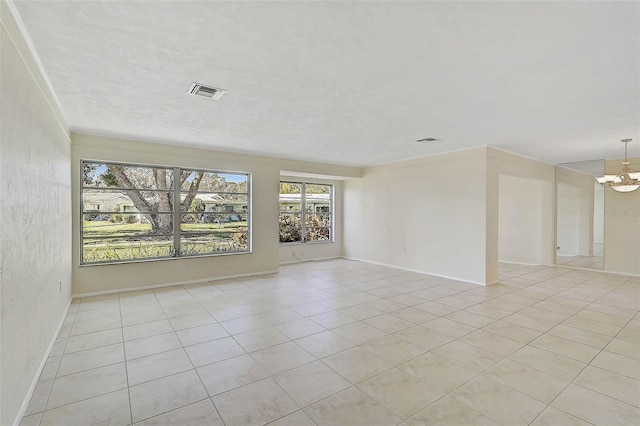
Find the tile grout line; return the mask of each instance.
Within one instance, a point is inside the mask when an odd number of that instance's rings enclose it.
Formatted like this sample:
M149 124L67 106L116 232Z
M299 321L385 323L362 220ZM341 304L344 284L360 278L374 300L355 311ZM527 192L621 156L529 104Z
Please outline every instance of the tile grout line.
M548 403L548 407L552 407L561 411L569 415L574 416L574 414L569 413L552 405L557 399L569 386L573 385L582 387L579 385L574 383L576 378L580 376L580 374L590 366L592 362L599 354L603 352L608 345L613 341L624 328L626 325L617 332L615 336L611 337L608 343L602 348L599 351L588 363L585 363L585 365L576 375L573 379L571 379L567 385ZM622 286L622 285L627 282L631 280L629 279L615 288L608 292L604 295L595 300L598 301L604 298L608 294L612 293L616 289ZM585 306L578 311L570 317L575 316L575 315L586 308ZM576 415L576 417L588 423L591 423L586 420ZM627 326L633 319L633 317L627 321ZM540 416L541 412L532 421L532 422ZM587 307L591 305L596 301L589 303ZM601 395L608 396L608 395L601 394ZM578 287L575 286L571 288ZM585 282L590 281L586 280ZM548 331L545 333L544 334L548 333ZM598 334L600 333L595 333ZM613 398L616 399L618 398Z
M588 308L592 305L596 304L600 304L604 306L611 306L606 303L596 303L602 301L605 297L615 292L626 284L633 280L630 278L622 282L610 282L598 284L597 282L591 283L599 287L597 288L604 288L608 290L604 293L602 293L598 299L588 301L581 299L575 299L570 296L561 296L561 294L569 291L576 288L584 286L589 283L589 281L595 280L597 281L595 276L588 277L578 282L573 282L571 286L566 288L564 284L560 290L552 294L547 295L545 298L541 299L535 298L535 303L525 306L521 309L516 311L510 311L509 315L500 318L486 317L492 320L491 322L481 327L477 327L477 325L471 326L472 330L467 333L457 337L448 336L447 334L440 333L440 331L425 326L426 323L440 319L446 319L460 324L467 325L458 321L454 319L449 318L446 316L456 312L465 311L476 315L487 316L485 315L477 314L471 311L467 311L467 309L480 305L482 305L488 302L498 300L500 297L515 293L537 285L544 282L550 282L557 277L561 277L565 275L569 278L572 274L569 272L565 272L565 273L558 275L549 276L539 281L530 283L523 287L510 287L507 285L504 287L508 287L512 290L498 295L492 295L489 299L481 301L468 299L461 297L462 293L471 292L477 289L469 289L458 291L453 292L446 294L437 294L440 296L435 299L423 300L425 301L417 304L432 302L441 303L436 301L450 297L454 298L458 298L470 302L475 302L470 305L463 308L458 309L446 315L436 315L431 320L424 322L417 323L417 324L410 321L413 325L404 329L389 333L381 329L374 325L366 323L366 320L386 315L390 315L396 318L403 320L404 319L400 317L396 317L393 313L399 310L410 308L417 309L424 312L434 315L428 311L424 311L419 308L415 308L415 305L407 305L403 303L397 302L393 303L399 303L405 307L387 311L383 311L378 315L361 319L354 317L353 316L354 322L348 324L309 334L309 335L302 336L297 339L292 339L288 336L284 335L288 340L284 342L258 349L257 351L270 348L282 344L292 342L296 343L299 348L300 346L296 341L296 340L316 334L321 333L326 331L330 331L334 334L348 341L355 346L341 350L335 353L331 354L326 357L333 356L352 349L355 348L361 347L367 343L383 338L390 336L394 336L410 343L412 343L396 335L400 333L408 328L421 327L427 330L445 335L450 338L452 338L452 340L432 348L424 353L430 353L440 347L452 342L459 341L470 334L474 333L479 330L484 331L496 336L514 341L521 345L519 349L506 356L499 355L502 359L498 364L504 360L508 359L511 354L516 352L524 347L529 346L532 342L541 337L545 335L549 335L568 342L587 346L591 348L599 350L597 354L587 363L585 363L585 367L581 369L579 373L568 383L558 395L548 404L545 403L547 407L551 406L551 403L557 399L567 387L574 383L575 379L589 366L592 365L591 363L599 354L603 352L606 348L624 329L627 326L637 317L637 314L628 319L626 323L619 329L615 336L611 337L606 335L601 335L608 338L609 338L609 342L602 348L595 348L592 346L576 341L570 339L566 339L560 336L554 336L553 334L549 334L550 331L556 329L559 325L563 325L565 321L577 315L586 310L592 312L599 313L605 315L612 315L617 317L616 315L603 312L596 310L589 310ZM541 319L524 314L521 313L522 311L534 306L540 304L540 302L546 301L554 297L563 297L574 300L578 301L582 301L587 303L587 305L581 306L576 306L569 304L565 305L560 302L551 302L570 307L575 307L579 309L560 322L552 321L555 325L549 329L543 332L533 329L531 330L541 334L538 337L533 339L526 343L523 343L512 339L508 336L504 336L498 333L494 332L490 330L485 330L485 327L495 323L503 320L517 313L518 313L532 319L532 320ZM353 308L354 307L376 302L377 301L388 300L399 295L393 295L386 297L378 296L374 294L370 294L369 291L373 291L387 289L391 289L396 286L404 284L408 284L414 282L421 281L418 279L411 281L406 281L402 283L392 283L388 285L377 287L371 290L362 289L361 283L365 283L367 282L366 278L365 280L356 279L354 282L350 279L343 278L335 282L338 283L340 280L341 282L330 287L319 288L318 291L324 292L328 294L333 289L338 289L353 290L348 292L338 292L328 298L316 299L314 295L308 294L314 290L305 291L299 290L295 290L295 295L299 295L302 299L307 298L312 302L307 302L299 304L290 305L290 306L285 305L281 305L278 309L284 310L285 309L290 310L299 314L294 308L302 304L311 303L318 303L323 304L321 301L335 298L346 297L350 295L357 294L369 294L377 299L371 301L358 303L354 305L345 306L338 308L334 308L330 306L326 305L331 311L328 312L334 312L341 313L345 315L350 316L347 312L343 312L343 309ZM384 335L382 336L363 343L357 344L350 340L336 333L335 329L346 326L351 324L361 324L369 326L384 333ZM419 357L425 355L423 354L417 356L396 365L394 362L394 366L384 371L378 372L373 376L367 378L357 383L353 384L347 380L350 385L347 389L354 388L359 390L375 401L387 410L386 406L360 389L358 385L379 375L384 374L389 371L395 368L399 368L403 365ZM289 395L280 384L273 378L276 376L283 373L302 366L307 365L313 362L318 361L322 363L326 367L339 376L346 380L342 375L333 369L324 362L324 358L317 358L315 355L311 354L315 360L304 364L293 367L290 369L285 370L276 374L270 374L264 379L269 378L275 382L284 394ZM247 306L246 297L253 292L255 293L257 289L256 286L251 286L253 287L245 292L238 293L234 292L227 294L227 297L231 297L234 301L235 299L239 305L237 306ZM493 364L464 383L460 385L448 393L444 395L437 400L422 408L417 412L413 414L403 421L405 421L416 415L420 411L437 402L441 399L450 395L456 390L463 386L470 381L478 377L483 376L486 372L488 370L497 364ZM245 333L256 331L263 330L267 328L272 327L280 333L283 334L278 328L277 326L299 320L303 319L310 320L317 324L313 319L306 315L302 315L302 317L298 319L288 320L280 322L275 322L272 324L261 327L255 329L247 330ZM183 285L178 287L182 287L183 290L187 292L194 301L207 312L207 314L213 318L215 324L219 325L226 331L227 331L222 324L220 324L212 314L206 309L202 303L200 298L195 296ZM164 307L158 298L157 294L153 292L156 300L165 316L165 320L169 322L172 332L164 333L162 334L168 334L172 333L177 336L177 333L183 330L176 330L169 320L166 316L166 312ZM122 306L120 303L121 298L119 293L118 297L120 316L120 320L121 324L120 327L122 339L123 351L125 351L124 330L125 327L122 321ZM236 336L244 333L238 333L232 334L230 332L228 337L231 337L235 343L239 345L243 350L245 355L249 355L253 359L250 352L247 351L239 342L236 338ZM414 292L427 290L446 286L446 283L440 284L422 289L414 290L406 293L402 293L402 295L406 294L410 294ZM340 392L344 391L344 389L339 391L320 400L301 408L293 413L301 410L304 414L304 409L309 406L317 403L325 399L333 396ZM206 392L206 388L191 359L187 353L187 358L188 358L199 379ZM68 354L65 354L66 347L68 343L68 339L73 336L67 335L64 344L63 352L61 356L61 362L63 356ZM127 377L127 388L129 392L130 387L128 381L128 369L126 355L125 356L125 370ZM541 309L543 311L547 311L551 313L563 313L552 310L546 309L546 307L537 307L537 309ZM545 348L537 348L543 350L551 354L559 356L566 357L565 355L559 354L549 351ZM528 275L536 274L537 271L531 271L517 276L524 277ZM130 391L129 396L130 411L131 421L133 422L131 399ZM393 279L393 276L386 277L382 277L374 279L374 281L384 280L389 279ZM286 288L279 286L275 285L269 289L278 291L277 290L281 288L286 291ZM177 337L180 344L182 349L186 352L186 348L184 344L181 339ZM376 268L375 272L368 274L362 276L366 277L368 275L375 275L380 273ZM603 394L598 391L593 391L598 393L607 397L615 399L616 401L620 401L616 398L610 397L609 395ZM610 325L614 325L606 322L602 322L598 320L591 320L595 322ZM521 327L529 329L528 327L522 326L518 324L506 322L515 326ZM61 364L58 364L55 375L54 380L57 379L57 373L59 369ZM514 392L521 393L521 392L507 385L502 385L511 388ZM196 343L198 344L214 341L219 339L214 339L203 342ZM501 309L499 305L494 306L492 304L489 308L494 307L497 309ZM481 350L485 350L481 347L473 344L471 345ZM532 421L539 417L542 412L545 410L543 409ZM224 361L227 359L208 364L202 366L215 364L215 363ZM148 336L140 338L130 340L132 341L153 336ZM72 326L75 321L75 316L77 313L77 309L74 314L74 321L72 321ZM233 390L239 388L237 387L221 393L225 393ZM154 321L149 321L135 325L146 324ZM196 326L192 327L188 327L186 330L199 327L201 326ZM288 288L298 288L301 286L289 286ZM219 414L217 407L213 404L221 419L220 412ZM241 299L245 299L245 304L241 303ZM178 407L178 408L168 411L169 412L176 410L183 407ZM550 288L544 286L545 292ZM94 333L93 331L89 333L82 333L78 335ZM478 412L470 406L469 408L475 412ZM256 302L249 302L248 305L252 305ZM577 329L586 332L592 332L587 330ZM332 271L332 269L327 268L326 271ZM351 288L351 286L358 286L358 288ZM158 352L161 353L167 352L170 350ZM355 273L354 277L358 277L359 275ZM156 355L158 353L154 354L146 355L149 356ZM276 299L273 304L278 304ZM331 281L330 277L327 281L327 283ZM225 293L222 289L216 289L221 291ZM212 396L209 396L209 400L213 398ZM94 332L105 331L103 330L99 330ZM300 348L307 352L305 348ZM245 285L241 282L238 282L242 285ZM611 287L615 284L618 284L614 287ZM256 299L259 299L259 296L256 296ZM158 415L166 414L167 413L162 413ZM458 308L454 306L450 306L450 307ZM324 327L320 323L319 326ZM594 333L599 335L601 333ZM50 397L51 392L50 390L49 397ZM271 304L271 301L267 302ZM262 311L267 313L268 311ZM71 326L69 332L71 332ZM569 357L568 359L574 359ZM101 368L100 366L95 368ZM536 368L530 367L536 370ZM82 371L88 371L87 369ZM180 374L179 372L174 374ZM257 383L255 381L251 383ZM277 421L278 419L272 420ZM592 287L587 287L587 289ZM605 369L607 371L611 370ZM527 394L522 394L528 396ZM537 398L529 397L535 399ZM224 419L221 420L224 422ZM400 275L396 275L399 277ZM271 286L271 282L269 285ZM626 377L626 375L622 375ZM514 303L518 302L511 302ZM208 396L208 390L207 393ZM46 409L46 403L45 406Z
M118 304L120 315L120 321L121 325L120 329L122 338L122 344L123 358L125 369L125 376L127 387L127 391L129 406L130 424L133 425L133 406L131 398L131 394L129 382L128 367L124 337L124 324L122 318L121 293L118 293Z
M576 378L580 376L591 364L596 357L602 353L611 341L615 339L620 332L625 328L623 326L615 336L614 335L606 346L599 350L598 354L595 355L590 362L585 364L585 365L567 385L550 401L548 405L552 407L552 404L568 387L572 385L584 388L585 389L594 391L586 388L574 383ZM590 422L576 415L571 413L567 413L563 410L557 407L553 406L553 408L558 409L568 414L578 418L590 424ZM616 400L624 403L624 402L605 394L602 394L601 392L593 391L598 393L605 396ZM629 319L628 323L634 319ZM605 369L607 371L611 370Z
M57 367L52 380L52 384L47 396L42 412L42 415L38 423L39 426L44 418L44 415L47 410L47 406L57 378L57 374L63 357L65 354L66 347L68 343L69 336L66 336L64 346L62 350L62 354L60 356L60 362ZM71 323L72 325L75 321L75 317L77 313L77 310L73 312L73 319ZM57 340L61 337L58 335L56 339ZM40 383L40 379L39 377L38 383ZM35 412L31 414L36 414ZM69 315L69 312L66 314Z

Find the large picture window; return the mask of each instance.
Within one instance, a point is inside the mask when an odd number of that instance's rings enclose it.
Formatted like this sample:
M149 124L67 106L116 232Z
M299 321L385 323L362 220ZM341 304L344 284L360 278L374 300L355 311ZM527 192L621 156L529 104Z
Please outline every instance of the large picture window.
M250 246L250 181L248 173L238 173L156 166L148 166L87 161L82 161L82 180L81 201L82 215L81 238L81 264L88 264L122 262L139 260L250 252Z
M284 182L280 183L279 208L279 239L281 243L325 242L333 241L333 206L332 199L333 185L297 182Z

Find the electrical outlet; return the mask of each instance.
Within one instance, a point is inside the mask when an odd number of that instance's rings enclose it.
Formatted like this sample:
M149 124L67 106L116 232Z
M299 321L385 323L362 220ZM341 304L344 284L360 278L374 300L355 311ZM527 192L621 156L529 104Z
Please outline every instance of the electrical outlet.
M407 248L405 247L403 247L403 253L406 254L407 252Z
M61 292L62 282L63 281L59 281L59 292Z
M184 275L188 275L189 273L189 269L188 267L184 267L184 272L183 270Z

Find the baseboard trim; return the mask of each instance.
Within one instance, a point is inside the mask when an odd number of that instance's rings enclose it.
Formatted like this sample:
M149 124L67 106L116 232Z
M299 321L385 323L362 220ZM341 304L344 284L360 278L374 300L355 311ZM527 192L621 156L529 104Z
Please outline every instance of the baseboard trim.
M340 256L330 256L332 257L327 257L308 259L299 259L286 261L282 261L278 264L281 265L286 265L302 263L317 262L329 262L338 259L345 259L344 257Z
M472 284L481 286L485 286L494 284L499 281L494 281L487 283L479 282L458 277L456 277L415 269L402 267L395 265L363 259L348 257L343 257L348 260L359 261L366 263L387 267L400 270L434 276L438 277Z
M561 268L591 272L610 274L626 276L633 277L640 277L640 274L624 272L620 272L608 270L587 268L568 265L556 264L534 264L515 262L499 260L500 263L513 264L527 266L538 266L554 268Z
M13 426L19 426L25 414L36 387L41 374L43 370L51 352L70 309L72 298L70 298L55 332L42 360L38 368L27 393L13 424Z
M501 263L517 265L528 266L546 266L538 263L534 263L520 262L514 261L500 260L497 262Z
M264 275L278 273L277 269L273 270L268 270L242 274L238 274L219 277L212 277L200 279L176 282L157 284L152 285L109 290L94 292L72 294L72 298L78 298L103 295L125 292L145 290L166 287L183 285L196 284L213 281L219 281L229 279Z
M551 266L556 267L568 269L577 270L588 272L603 273L608 274L625 276L634 277L640 277L640 274L631 273L625 272L620 272L608 270L598 269L593 269L573 266L556 264Z

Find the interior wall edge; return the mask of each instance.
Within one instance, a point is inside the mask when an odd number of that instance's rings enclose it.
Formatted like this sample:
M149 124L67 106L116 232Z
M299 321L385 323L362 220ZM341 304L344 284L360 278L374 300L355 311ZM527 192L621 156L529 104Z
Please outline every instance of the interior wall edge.
M536 158L518 153L494 146L488 144L487 148L488 156L498 158L503 155L506 154L510 156L523 162L529 162L533 165L537 164L544 165L543 167L549 168L550 167L555 167L555 164Z
M146 290L160 288L175 286L188 285L195 284L218 281L237 278L257 276L267 275L271 274L278 273L278 269L273 270L268 270L243 274L237 274L226 276L205 278L193 280L176 282L164 283L135 287L119 288L101 291L73 294L72 299L87 297L121 293L122 292L126 292Z
M32 76L54 115L60 127L66 136L68 143L71 143L71 134L65 116L47 75L34 48L30 38L24 27L20 17L11 1L0 0L0 22L8 38L18 52L27 69Z
M71 298L71 272L70 257L71 243L70 136L64 116L25 33L21 31L19 18L8 1L0 0L1 79L2 136L1 175L3 201L1 213L3 221L0 251L4 252L1 289L2 330L1 334L2 358L0 372L0 425L18 425L22 418L69 310Z
M599 273L603 274L616 275L632 277L636 277L640 278L640 274L621 271L617 271L602 269L595 269L579 267L566 265L561 265L555 264L557 265L540 265L543 266L551 266L561 268L576 270Z
M386 263L369 260L360 258L356 258L345 256L344 259L352 261L358 261L367 263L375 265L378 265L400 270L438 277L457 281L481 286L486 286L498 283L498 281L482 282L471 280L464 278L457 277L440 274L422 270L412 268L408 268Z
M474 158L481 156L482 158L486 158L487 146L483 145L469 148L438 153L436 153L412 159L398 161L366 167L362 169L362 178L368 174L396 169L399 169L424 165L435 162L441 164L450 161L455 161L463 159Z
M66 307L60 320L57 328L38 368L18 413L14 421L13 426L19 426L20 423L27 409L36 387L38 383L38 380L43 370L64 323L69 311L73 297L71 297L68 302Z
M549 265L545 265L536 263L520 262L515 261L501 260L499 258L499 263L511 264L515 265L530 266L551 266Z
M280 265L301 264L299 263L321 262L330 262L337 259L346 259L345 257L341 256L333 256L331 257L327 257L304 259L289 261L282 261L278 264Z
M71 131L71 139L74 146L102 149L107 145L111 151L126 151L130 153L138 153L147 154L151 152L158 155L173 155L176 149L181 150L180 157L198 159L214 155L221 161L230 161L266 165L293 172L302 172L349 178L362 178L362 168L353 166L341 165L267 156L250 153L218 149L180 145L173 141L143 140L139 138L124 136L108 136ZM92 160L110 160L107 158L92 158Z

